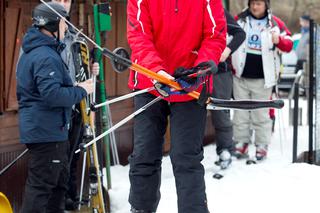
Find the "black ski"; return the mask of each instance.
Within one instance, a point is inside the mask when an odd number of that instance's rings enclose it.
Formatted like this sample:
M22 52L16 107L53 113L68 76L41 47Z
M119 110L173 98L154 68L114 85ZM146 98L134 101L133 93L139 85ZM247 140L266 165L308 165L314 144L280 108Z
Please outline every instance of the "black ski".
M248 165L257 164L263 163L266 159L263 159L259 160L255 157L251 158L250 158L246 160L246 164Z
M213 177L214 179L218 179L219 180L223 178L223 176L224 178L226 174L226 170L227 170L230 168L222 169L219 161L218 159L217 161L214 162L216 163L214 163L217 168L218 169L214 170Z
M247 165L257 164L257 160L255 159L247 159L246 162Z
M218 179L219 180L223 178L224 176L225 175L221 174L221 172L218 172L213 174L213 178Z

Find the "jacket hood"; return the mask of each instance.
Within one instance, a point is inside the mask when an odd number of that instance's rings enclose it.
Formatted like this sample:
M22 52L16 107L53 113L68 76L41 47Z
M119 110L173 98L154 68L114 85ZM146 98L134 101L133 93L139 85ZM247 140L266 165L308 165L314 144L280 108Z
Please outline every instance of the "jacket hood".
M59 52L60 52L63 50L64 46L64 44L59 42L54 38L46 35L41 32L36 28L34 27L30 27L23 39L22 46L23 51L26 53L27 53L36 48L42 46L48 46L54 49Z

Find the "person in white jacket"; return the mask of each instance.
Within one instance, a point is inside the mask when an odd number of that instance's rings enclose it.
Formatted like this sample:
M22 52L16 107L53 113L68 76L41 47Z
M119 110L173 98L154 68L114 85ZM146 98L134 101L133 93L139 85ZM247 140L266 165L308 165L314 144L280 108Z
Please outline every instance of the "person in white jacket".
M251 99L266 100L270 99L273 87L277 82L280 69L280 51L287 52L291 51L293 44L290 31L286 27L284 23L277 17L271 14L269 0L249 0L247 9L236 17L238 24L243 28L246 33L246 40L237 50L232 57L232 63L235 73L233 80L233 94L235 99ZM250 128L255 131L256 159L261 160L265 159L267 155L268 146L270 142L272 129L272 124L268 113L268 109L263 109L252 111L234 111L233 124L235 147L234 155L238 158L244 158L248 157L248 146L251 142Z

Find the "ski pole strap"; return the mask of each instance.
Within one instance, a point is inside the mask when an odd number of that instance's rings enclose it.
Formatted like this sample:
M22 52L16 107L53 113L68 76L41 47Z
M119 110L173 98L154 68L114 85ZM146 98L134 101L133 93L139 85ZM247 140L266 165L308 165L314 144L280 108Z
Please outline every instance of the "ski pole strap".
M166 97L173 94L186 94L190 92L194 91L202 84L207 82L209 76L217 72L217 67L213 61L209 61L207 62L203 62L196 66L188 69L182 67L178 67L175 71L173 76L175 77L175 81L179 84L182 89L183 90L177 91L171 91L169 86L159 83L157 83L154 85L156 89L162 96ZM205 91L207 90L205 87Z
M176 79L176 80L184 91L188 93L197 90L202 83L203 86L202 91L201 91L198 102L200 105L204 105L207 101L208 97L210 97L210 90L209 79L211 75L217 73L218 69L215 63L211 60L210 61L204 62L201 63L194 67L187 69L180 67L176 69L174 75L173 75Z
M198 76L192 83L188 83L192 81L188 81L184 80L186 78L180 78L176 79L182 89L183 90L177 91L181 93L178 94L186 94L190 92L192 92L198 89L201 84L203 85L202 89L197 102L202 106L207 103L208 97L211 97L210 92L210 87L209 82L210 76L208 75L204 76Z
M164 97L169 97L169 96L174 94L179 95L183 95L188 93L184 90L175 90L173 91L171 90L172 88L164 84L162 84L158 82L157 81L154 85L154 87L159 94Z
M203 87L198 99L198 103L202 106L206 104L208 99L210 96L209 86L207 84L209 78L207 75L206 77L202 77L198 78L197 79L196 83L192 84L189 83L180 78L175 80L179 85L181 88L181 90L172 90L172 87L169 86L158 82L154 84L154 87L161 96L165 97L165 98L170 96L171 95L185 95L196 90L203 83Z

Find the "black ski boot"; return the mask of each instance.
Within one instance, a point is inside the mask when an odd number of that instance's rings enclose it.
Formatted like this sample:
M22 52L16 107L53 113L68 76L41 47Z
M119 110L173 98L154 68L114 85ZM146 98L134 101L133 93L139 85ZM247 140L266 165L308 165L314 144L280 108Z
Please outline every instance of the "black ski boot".
M65 201L65 210L72 211L76 210L78 207L79 202L75 201L70 198L67 198Z

